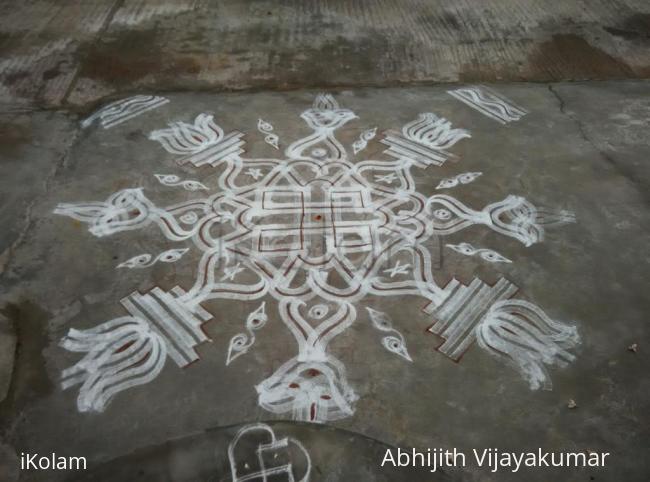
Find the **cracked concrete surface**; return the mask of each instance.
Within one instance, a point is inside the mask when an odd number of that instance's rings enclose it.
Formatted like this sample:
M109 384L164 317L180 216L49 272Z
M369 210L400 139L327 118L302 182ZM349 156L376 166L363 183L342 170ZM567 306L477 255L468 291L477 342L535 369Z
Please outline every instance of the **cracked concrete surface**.
M472 0L376 2L354 1L342 2L320 1L304 2L173 0L97 0L66 3L38 0L20 2L0 1L0 50L4 58L0 64L0 99L35 101L47 105L67 104L81 107L109 95L136 89L196 90L293 89L368 85L381 86L433 82L471 82L540 81L645 78L650 71L650 8L644 0L602 0L559 2L544 0L483 0L479 6Z
M0 402L4 401L8 392L13 372L16 343L15 329L7 318L0 315Z
M10 264L15 251L25 239L32 224L32 210L38 198L47 192L48 186L62 163L74 137L71 120L66 114L28 109L14 112L9 111L0 115L0 156L2 160L0 182L2 201L0 208L0 216L4 222L4 228L0 236L0 277L4 275ZM18 184L29 187L29 189L16 189Z
M284 425L308 446L318 473L314 480L431 480L429 473L379 470L379 455L385 447L484 447L595 450L615 453L608 470L570 472L571 480L642 480L649 469L643 451L648 432L648 389L643 342L647 337L647 246L650 239L645 172L648 82L640 81L540 85L516 84L494 86L499 92L530 111L522 120L503 126L450 97L444 87L333 90L339 102L360 116L341 139L348 145L367 127L398 128L422 111L433 111L473 134L452 149L460 160L417 172L417 190L433 195L440 180L460 172L483 171L481 179L461 189L464 202L477 207L511 193L524 195L536 204L575 211L578 223L547 231L545 242L530 248L477 229L455 234L451 241L492 247L515 262L499 266L444 252L437 276L467 280L477 275L493 283L501 272L554 318L576 322L582 339L575 362L562 369L552 368L553 391L531 391L518 373L474 347L456 364L435 351L439 338L424 331L432 320L413 299L396 309L391 300L373 296L361 304L389 313L405 338L414 362L407 366L382 349L370 327L358 322L334 350L346 361L350 379L360 396L354 416L330 424L333 428ZM224 94L166 93L171 102L107 131L97 125L84 131L69 113L31 111L30 137L13 146L2 193L15 199L19 210L4 210L2 221L10 228L3 237L3 250L13 247L2 276L3 312L17 328L18 348L8 398L0 405L4 444L18 453L25 450L87 455L91 469L81 480L133 480L136 474L158 480L204 480L210 474L220 480L228 475L224 459L213 458L210 447L224 447L236 427L257 420L279 420L258 406L254 387L292 351L279 320L272 317L253 353L232 366L223 366L229 342L253 305L221 300L206 306L218 320L204 326L213 343L199 345L200 361L182 370L169 363L155 381L119 394L104 413L79 413L75 407L76 389L61 390L60 372L79 358L57 344L70 328L87 329L121 314L117 301L134 290L146 292L153 286L190 286L195 273L195 254L172 265L157 265L148 270L117 271L114 266L138 253L163 251L171 246L154 230L94 239L82 223L51 214L58 202L100 201L119 189L142 186L152 199L168 200L174 193L156 181L152 174L169 171L213 186L211 168L181 168L146 135L174 120L191 120L199 112L214 112L223 128L246 133L246 155L257 156L273 153L256 130L258 117L272 122L283 143L306 134L299 115L311 102L316 92L300 91L288 93ZM486 472L471 468L439 474L442 479L485 480ZM526 480L563 479L565 472L529 471ZM332 450L346 441L356 448L344 453L360 463L339 463L341 453ZM383 157L379 136L368 144L367 158ZM19 480L44 480L41 473L23 471ZM71 474L50 472L46 480L67 480ZM498 480L520 480L519 474L500 473ZM569 398L579 402L576 411L565 408ZM625 349L635 341L641 348L637 354ZM19 126L26 121L22 114L14 118ZM359 440L339 428L368 438ZM181 189L176 199L192 196Z
M239 429L261 421L280 439L300 441L312 461L310 480L343 481L387 480L540 481L646 481L650 472L646 443L650 438L650 382L647 359L650 222L650 80L650 10L646 2L630 0L567 1L526 0L366 2L303 2L172 0L95 0L84 2L0 2L0 392L0 481L185 481L232 480L228 449ZM202 197L204 193L163 186L153 174L173 174L204 183L210 194L217 192L219 167L182 165L148 134L175 121L192 122L199 113L212 113L222 129L243 132L245 157L280 157L289 143L310 133L301 115L321 90L357 114L336 135L355 161L389 158L381 141L423 112L431 112L472 133L454 145L447 163L414 171L414 188L425 197L445 193L477 210L510 194L524 196L535 205L575 212L577 223L547 229L544 241L529 247L477 225L430 242L434 278L443 285L454 277L466 284L477 277L492 285L503 275L520 289L516 297L537 304L553 319L576 325L581 340L568 367L548 367L553 390L531 390L519 372L474 344L456 363L439 351L443 339L427 330L436 320L415 294L394 298L371 295L356 303L358 320L328 348L344 363L349 382L358 396L353 415L321 425L300 422L260 407L256 386L297 353L274 300L267 300L268 322L248 353L226 366L229 345L259 301L213 299L201 305L215 318L201 327L213 342L196 345L199 360L181 369L169 360L154 381L118 393L103 413L77 410L78 386L63 390L60 374L83 357L60 346L69 329L86 330L126 314L119 301L130 293L193 286L200 254L194 247L175 263L158 263L146 269L115 269L134 255L179 248L153 227L102 237L93 236L84 222L52 213L59 203L103 202L115 191L141 187L149 200L160 206ZM527 449L611 452L606 469L502 471L495 475L473 466L434 473L419 469L379 467L386 448ZM480 81L528 111L521 120L503 125L449 96L447 90ZM97 122L83 129L80 122L107 103L137 94L166 96L170 102L106 130ZM20 452L87 456L89 469L83 472L18 470ZM385 312L402 337L412 363L390 351L368 318L366 307ZM494 249L512 263L490 263L478 256L464 256L445 245L464 243ZM447 190L435 190L441 181L465 172L482 172L478 180ZM296 476L308 469L298 445L276 453L292 460ZM259 117L271 123L282 148L276 151L258 129ZM377 126L377 133L357 157L351 147L361 134ZM248 470L254 458L243 457L239 469ZM262 440L252 438L244 445L253 451Z
M595 147L608 162L632 183L636 184L645 197L650 191L650 173L647 162L642 160L649 155L647 133L650 121L650 102L646 97L644 86L627 85L625 89L599 89L597 94L602 102L612 103L614 108L608 111L586 110L582 101L585 91L591 90L592 86L581 86L582 88L566 85L559 89L550 84L549 88L557 97L560 103L561 110L575 120L583 137ZM602 118L607 118L607 122L599 122Z

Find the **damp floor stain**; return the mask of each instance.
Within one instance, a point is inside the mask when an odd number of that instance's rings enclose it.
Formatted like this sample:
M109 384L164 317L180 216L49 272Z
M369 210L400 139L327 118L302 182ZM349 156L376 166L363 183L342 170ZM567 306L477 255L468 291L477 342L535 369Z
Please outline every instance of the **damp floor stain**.
M9 421L9 414L14 414L33 402L50 394L53 390L54 386L47 373L46 362L43 352L49 343L47 331L47 323L51 319L51 315L36 304L28 301L7 304L0 310L13 326L17 339L13 374L6 399L0 405L0 425L2 420Z

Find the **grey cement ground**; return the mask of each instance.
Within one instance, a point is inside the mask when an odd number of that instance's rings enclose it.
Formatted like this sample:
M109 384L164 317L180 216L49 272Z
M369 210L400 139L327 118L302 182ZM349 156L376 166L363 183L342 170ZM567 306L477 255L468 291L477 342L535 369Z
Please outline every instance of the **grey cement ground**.
M642 0L336 1L313 1L95 0L82 2L30 0L0 2L0 481L231 481L226 449L239 428L259 420L268 423L279 437L293 437L307 448L313 464L311 480L340 481L647 481L650 476L650 382L648 371L650 141L650 57L650 5ZM170 362L153 382L119 393L103 413L80 413L76 406L77 388L61 390L60 373L81 358L58 345L70 328L88 329L125 313L118 300L135 290L192 286L199 253L190 250L180 261L141 270L115 270L116 265L137 254L175 248L155 227L96 239L82 223L52 213L58 202L103 201L114 191L138 186L160 206L199 195L160 186L153 173L171 173L216 187L215 169L183 167L146 135L174 120L190 121L201 112L213 113L223 129L245 132L246 157L277 155L256 129L259 116L272 123L283 147L309 132L300 116L320 90L333 93L340 104L359 115L338 133L347 148L363 130L377 126L378 134L357 159L386 159L380 140L385 129L398 129L422 112L434 112L473 134L450 149L459 160L416 172L417 191L429 197L441 179L471 170L484 172L477 181L449 192L476 210L509 194L523 195L534 204L573 211L578 222L549 230L543 243L528 247L475 225L444 240L492 247L514 262L494 265L437 246L436 279L470 281L475 275L491 283L504 275L521 289L517 297L536 303L553 318L576 324L581 337L573 364L550 369L553 391L531 391L518 372L474 345L456 364L435 350L441 338L425 331L434 322L417 297L367 297L358 305L387 312L405 339L413 364L384 350L378 333L363 315L329 347L347 366L349 381L359 397L354 415L322 426L292 421L260 408L254 387L295 353L295 343L277 315L277 303L268 300L269 321L250 353L225 366L228 344L257 302L214 301L203 304L215 317L203 327L213 342L198 345L199 361L183 369ZM397 447L479 449L603 451L612 453L607 469L546 470L494 474L472 467L432 475L422 470L379 468L385 449ZM530 112L522 120L503 126L450 97L445 91L472 82L486 83ZM171 102L111 129L81 128L80 121L108 102L138 93L165 95ZM87 456L88 472L20 472L17 458L21 451ZM296 474L304 470L304 460L293 450Z
M402 0L398 2L371 0L257 1L161 0L88 0L81 2L63 2L51 0L0 1L0 100L34 100L47 105L67 104L81 106L111 94L139 88L192 89L259 89L316 88L363 85L408 85L414 82L539 81L646 78L650 75L650 6L646 0L439 0Z
M648 473L649 382L647 374L648 252L648 141L650 83L644 81L502 85L496 89L531 112L520 121L503 126L455 100L441 87L332 90L339 102L360 116L342 129L339 137L347 146L366 128L397 129L423 111L432 111L473 134L452 148L460 161L416 171L417 190L430 196L441 179L465 171L483 171L483 177L453 193L475 209L511 194L523 195L536 204L574 211L578 222L549 230L545 242L529 247L476 226L450 236L449 242L490 246L514 261L510 264L491 264L443 250L436 276L467 281L476 275L491 283L502 273L520 288L519 296L540 305L551 317L576 323L582 339L575 362L563 369L551 368L553 391L532 391L516 371L474 346L457 364L435 351L439 338L424 331L433 321L422 309L421 300L368 297L360 305L387 312L404 336L414 363L408 364L383 349L369 323L359 320L331 348L347 366L349 379L360 397L352 416L323 427L288 422L275 425L279 434L292 434L308 448L314 464L313 480L439 480L424 472L392 471L378 468L386 446L436 447L568 450L611 452L607 470L525 471L525 480L646 481ZM258 116L272 122L284 145L308 133L298 114L311 105L315 92L297 91L289 93L225 94L168 93L170 103L106 131L97 125L82 131L78 116L64 111L16 111L3 114L4 136L0 158L2 190L1 283L2 329L18 338L13 369L12 336L4 334L0 384L9 390L0 407L3 441L0 457L8 480L16 480L15 454L25 451L87 456L91 470L80 480L230 480L224 450L239 425L258 420L272 421L280 419L259 407L254 387L296 351L274 308L253 352L225 367L228 342L257 303L220 300L204 304L216 317L204 327L213 342L198 345L201 360L182 370L170 362L154 382L120 393L103 414L78 413L75 403L77 389L61 391L59 373L80 358L57 345L70 328L87 329L124 313L117 301L132 291L192 285L198 254L190 253L173 265L160 264L146 270L116 271L115 265L143 251L156 253L171 246L155 227L95 239L82 223L51 213L59 202L101 201L117 190L139 186L160 205L196 195L161 187L152 173L174 173L215 186L211 168L177 167L173 157L146 136L173 120L192 120L199 112L213 112L223 128L245 132L247 157L274 154L256 130ZM473 468L438 475L440 480L522 480L522 475L501 472L496 476ZM77 480L66 472L21 472L20 480ZM365 158L384 158L378 135L363 153ZM635 342L640 347L635 354L626 348ZM576 400L578 408L568 409L568 400Z

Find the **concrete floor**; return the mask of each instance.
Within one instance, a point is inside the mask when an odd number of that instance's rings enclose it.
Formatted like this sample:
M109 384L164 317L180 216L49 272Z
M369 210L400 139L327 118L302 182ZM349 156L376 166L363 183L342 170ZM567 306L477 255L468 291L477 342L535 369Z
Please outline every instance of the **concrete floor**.
M475 0L403 0L396 2L357 0L276 1L140 0L87 0L83 2L60 2L49 0L0 1L0 99L36 99L48 105L69 104L82 107L109 95L136 89L272 89L394 85L432 82L535 81L647 78L650 73L650 4L644 0L482 0L478 6Z
M308 473L309 480L630 481L648 480L647 442L650 438L650 382L647 371L650 159L650 90L646 2L503 2L394 2L317 2L310 6L268 2L54 2L2 3L2 111L0 115L0 446L0 480L159 480L182 481L233 480L233 466L242 474L256 469L255 448L273 439L288 441L273 460L290 460L295 480ZM301 211L309 223L355 220L353 236L368 225L374 243L386 241L372 223L380 211L390 226L405 216L404 198L432 203L402 228L407 234L419 222L432 231L381 257L344 246L335 252L359 271L372 258L382 266L348 302L342 291L354 284L337 268L304 269L291 286L311 286L306 295L277 294L279 273L261 295L250 288L266 275L253 259L275 271L289 256L232 244L232 257L205 268L206 241L223 240L249 222L246 216L220 219L202 234L177 240L164 227L162 207L185 227L203 223L170 206L211 198L203 208L220 216L269 192L274 160L301 159L291 173L313 181L306 191L290 180L273 189L317 195L324 178L353 167L309 172L337 149L325 134L334 134L351 165L373 159L375 165L358 174L354 192L363 200L388 199L389 208L343 207L331 216L308 203ZM478 340L457 356L445 350L441 306L453 298L453 279L465 286L478 279L487 290L503 278L518 290L507 297L536 305L566 330L565 366L551 353L535 375L515 357L509 363ZM157 329L161 319L197 320L190 345L144 330L133 345L121 343L108 350L116 356L138 346L164 346L168 356L147 382L117 392L104 406L101 397L83 396L78 385L63 389L62 376L85 356L70 349L76 333L134 313L122 299L155 301L156 287L174 297L156 317L140 316ZM421 469L379 467L387 447L526 450L611 452L606 469L543 469L493 474L473 466L431 474ZM438 84L434 81L480 82L526 114L498 122L499 111L488 116L448 93L471 84ZM243 150L207 165L200 137L215 129L160 132L174 122L192 123L205 113ZM89 471L19 471L20 452L87 456ZM483 208L516 195L566 222L544 227L541 215L511 211L502 231ZM406 128L425 111L448 120L449 147L434 147ZM134 117L100 109L135 94L161 97ZM432 278L404 293L396 283L415 279L419 252L430 259ZM310 257L329 250L334 240L319 226L303 242ZM468 226L445 232L446 220L440 195L449 196ZM264 200L251 225L295 225L295 214L266 214ZM264 383L299 354L304 373L284 377L271 391ZM286 387L322 398L305 404L294 396L290 409L263 398L288 394ZM403 167L396 137L432 165ZM336 326L331 344L323 341L333 312L351 306L354 314ZM306 348L292 322L304 318L303 330L319 333L316 354ZM217 276L205 298L195 297L190 289L205 271ZM139 187L138 201L123 209L110 195ZM492 250L506 261L458 252L461 243ZM143 268L116 267L143 253L151 256ZM482 317L467 335L471 341L492 311L477 303ZM185 249L174 262L153 259L164 251ZM180 362L171 355L172 343L188 348ZM122 221L142 217L134 230L120 228ZM145 367L154 357L150 352L132 367ZM480 173L473 178L449 181L462 173ZM316 132L316 140L291 144ZM107 337L92 342L100 352ZM234 343L242 333L250 345ZM227 179L221 174L241 164Z

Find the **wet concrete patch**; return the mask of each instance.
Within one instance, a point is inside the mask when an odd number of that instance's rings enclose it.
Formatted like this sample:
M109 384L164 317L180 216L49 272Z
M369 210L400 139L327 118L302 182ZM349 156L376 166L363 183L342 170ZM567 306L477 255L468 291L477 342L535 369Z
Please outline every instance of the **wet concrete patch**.
M602 27L607 31L613 35L620 37L626 40L650 39L650 14L642 14L638 13L630 16L625 19L620 26Z
M57 167L61 164L62 158L71 136L71 117L52 112L36 112L32 106L18 106L14 112L9 105L4 115L0 116L0 218L3 228L0 232L0 281L8 280L13 276L11 267L25 268L13 266L13 253L28 233L31 223L31 208L47 188L48 178L54 175Z
M11 325L16 337L15 358L13 374L5 401L0 404L0 413L3 424L9 422L11 418L8 414L15 414L29 404L50 394L53 389L53 385L47 373L46 362L43 352L49 343L47 329L51 315L34 303L29 301L23 301L15 304L11 303L0 309Z
M119 30L111 38L84 45L79 51L78 58L80 63L79 76L98 82L112 89L119 90L133 87L137 82L155 83L161 86L178 87L184 78L196 76L201 70L201 61L193 54L168 54L164 44L164 35L154 28L147 30Z
M621 13L635 10L622 4L619 14L599 0L588 14L570 4L559 14L551 14L527 3L516 8L486 6L480 9L451 5L436 8L416 2L404 2L391 8L380 8L364 4L315 4L298 11L277 5L270 9L265 5L243 6L235 2L225 2L218 6L205 4L176 17L164 15L142 24L117 21L108 24L101 36L84 44L79 75L67 101L77 106L124 89L198 89L245 90L397 85L409 82L454 81L482 82L566 80L643 77L647 73L643 66L650 63L647 51L639 48L637 40L621 49L619 32L603 30L602 25L638 31L644 23L642 10L627 19Z
M57 38L46 39L33 38L21 42L19 38L13 37L4 48L5 53L0 61L0 86L4 87L0 92L0 96L12 101L18 98L32 100L51 105L60 103L74 77L76 67L73 56L77 44L69 38L62 36Z
M581 36L574 34L557 34L547 41L540 44L528 60L527 69L529 73L526 77L546 80L587 78L591 79L628 78L634 76L634 71L624 62L588 42Z
M22 123L6 121L0 121L0 162L7 162L18 161L17 155L19 154L23 145L29 143L32 139L32 133L28 126Z
M408 36L379 37L369 33L361 43L342 36L326 41L319 47L303 47L298 54L278 51L270 54L269 64L257 65L251 64L251 77L258 80L265 79L265 83L271 82L277 88L315 88L327 86L354 85L378 85L380 79L392 76L402 67L401 63L404 58L415 60L415 56L420 54L410 46ZM401 73L404 81L410 76L417 77L416 68ZM332 79L328 73L335 64L338 73L336 79ZM317 57L319 61L314 63L310 60ZM247 81L242 77L242 83Z
M13 482L18 480L20 471L19 466L19 459L15 451L10 445L2 443L2 439L0 437L0 473L3 478L3 482Z
M14 368L14 360L16 348L16 337L14 324L8 319L0 314L0 403L5 399L10 386Z

